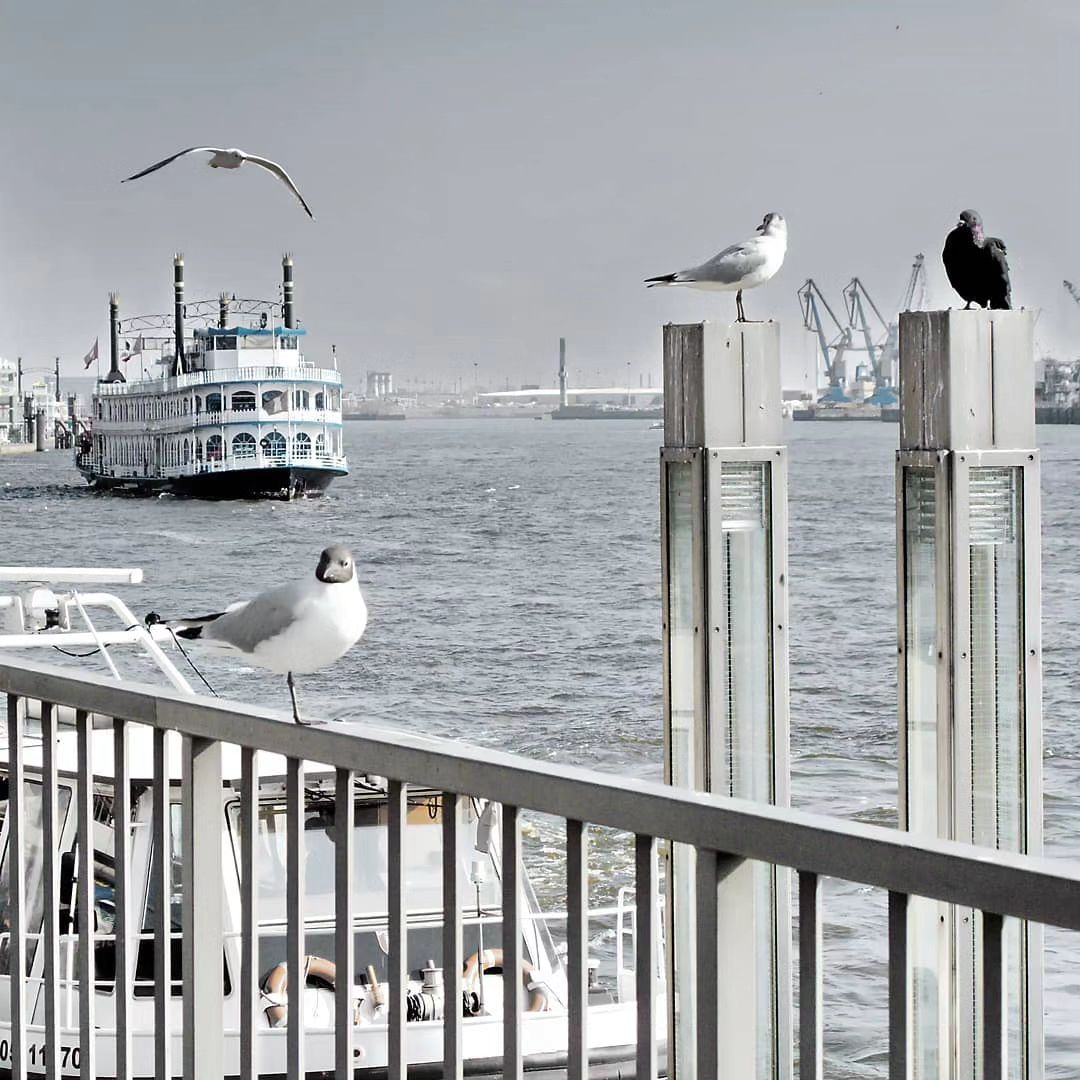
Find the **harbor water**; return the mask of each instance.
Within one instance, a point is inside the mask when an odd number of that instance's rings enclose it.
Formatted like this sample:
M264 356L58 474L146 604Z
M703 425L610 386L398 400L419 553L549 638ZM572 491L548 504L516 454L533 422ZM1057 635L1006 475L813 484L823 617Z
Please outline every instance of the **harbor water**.
M323 498L286 503L126 498L89 493L65 452L0 458L0 536L5 564L142 566L146 582L121 593L138 614L205 614L268 586L313 571L321 547L338 540L354 549L371 617L364 640L333 668L298 680L301 709L313 715L384 725L656 780L662 772L658 451L662 434L644 422L420 421L345 425L345 448L353 471ZM801 808L884 825L896 825L896 667L894 461L898 427L886 424L790 424L791 718L794 804ZM1080 674L1074 661L1080 647L1079 427L1043 427L1044 698L1046 854L1080 858ZM828 1076L857 1078L887 1075L886 897L878 892L830 882L825 889L825 1039ZM1080 940L1048 930L1046 987L1048 1076L1074 1078L1080 1068ZM221 694L287 709L285 681L218 653L191 653L207 679ZM547 907L562 905L561 823L530 819L526 839L530 870ZM633 876L628 838L600 835L594 843L592 903L607 903Z

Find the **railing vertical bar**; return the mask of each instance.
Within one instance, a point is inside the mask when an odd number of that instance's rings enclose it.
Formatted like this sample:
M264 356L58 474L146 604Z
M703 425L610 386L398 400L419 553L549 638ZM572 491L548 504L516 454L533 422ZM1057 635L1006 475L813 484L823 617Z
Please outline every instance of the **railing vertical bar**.
M286 1067L288 1080L304 1080L304 1000L306 981L304 888L304 763L302 759L288 758L286 804L287 826L287 998L288 1002Z
M132 914L130 864L131 832L131 791L128 746L128 723L116 717L113 722L114 787L113 819L115 882L115 917L114 922L115 972L116 1080L132 1080L132 1041L129 1026L129 1004L131 997L131 948Z
M567 867L567 926L568 948L567 956L569 1001L568 1018L568 1080L587 1080L588 1064L587 1004L588 996L588 825L580 821L568 819L566 823Z
M168 734L164 729L153 728L153 751L152 840L153 852L151 894L157 896L157 906L153 914L154 956L155 1078L171 1078L171 1035L169 1012L172 990L171 859L171 808L168 754Z
M10 1059L12 1080L23 1080L27 1074L26 1045L26 1010L25 859L24 842L25 784L24 767L25 745L24 710L19 709L19 699L9 693L7 701L9 764L9 813L11 820L9 831L9 894L10 942L9 949L11 1041Z
M521 1026L523 1002L521 973L523 966L521 915L521 843L518 807L504 804L502 808L503 938L504 1051L503 1074L504 1080L523 1080L523 1060Z
M52 703L42 702L41 711L42 765L43 771L42 804L43 883L44 979L42 989L45 1022L44 1065L47 1080L58 1080L60 1075L59 952L59 909L60 905L58 865L59 854L57 773L57 725L56 712Z
M182 1010L183 1076L188 1080L223 1076L224 1022L223 967L223 881L221 807L222 785L222 744L215 739L183 735L183 782L181 792L182 884Z
M799 885L799 968L800 973L799 1016L800 1080L823 1080L822 967L821 883L818 874L801 870L798 875Z
M353 1080L353 988L355 980L353 910L355 777L351 770L339 768L336 772L335 807L335 956L336 974L335 1013L335 1080Z
M77 830L79 854L78 865L79 1007L81 1076L97 1077L95 1022L95 947L94 940L95 880L93 835L94 815L94 786L92 756L92 729L90 715L84 710L76 710L77 745Z
M889 940L888 979L889 1025L889 1080L908 1080L909 1045L911 1032L911 1006L908 991L908 894L890 892L888 903L888 936Z
M460 894L458 857L460 798L456 793L445 792L442 797L443 895L444 1043L444 1061L443 1072L446 1080L460 1080L463 1074L462 1029L462 990L463 936L462 898Z
M716 1078L720 1077L720 1059L717 1016L718 1003L720 999L718 922L719 854L714 850L698 847L696 851L695 869L696 887L696 993L698 1005L696 1049L698 1076Z
M659 909L658 902L658 875L656 841L652 836L636 835L635 841L636 921L635 964L637 1038L636 1075L641 1080L654 1080L657 1074L656 1021L656 975L658 952Z
M983 1063L982 1080L1001 1080L1005 1075L1006 1018L1007 1014L1004 951L1003 916L990 912L982 912L982 980L983 1020L982 1041Z
M240 986L240 1035L239 1060L241 1080L251 1080L258 1075L259 1069L255 1042L257 997L256 988L258 957L258 895L255 859L258 818L258 783L256 749L250 747L241 747L240 829L241 853L241 963Z
M406 1080L406 1062L405 1029L406 1024L407 938L405 886L405 823L407 807L407 786L400 781L390 780L388 787L388 867L389 967L388 1073L390 1080Z

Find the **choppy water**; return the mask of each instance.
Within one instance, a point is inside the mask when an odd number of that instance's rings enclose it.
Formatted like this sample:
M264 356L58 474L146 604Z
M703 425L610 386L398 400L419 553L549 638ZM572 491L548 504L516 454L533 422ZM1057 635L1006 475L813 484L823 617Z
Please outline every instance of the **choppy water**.
M86 490L64 453L0 458L0 535L5 563L142 566L147 582L125 592L136 612L197 613L307 571L327 541L344 540L356 552L372 619L362 644L331 670L302 679L302 700L313 713L371 721L643 777L659 778L662 758L659 577L658 451L661 433L640 422L412 421L346 426L346 448L354 470L323 499L293 503L226 503L96 496ZM897 427L872 424L791 424L790 554L793 801L798 807L888 825L896 824L895 587L893 466ZM1080 529L1077 523L1080 428L1043 427L1044 578L1046 847L1048 854L1080 857L1080 674L1073 660L1080 642ZM837 1077L883 1076L886 1045L885 897L828 882L825 939L828 1074ZM1049 1075L1064 1078L1080 1073L1080 950L1068 935L1048 932L1047 1027ZM265 679L237 661L204 655L202 667L220 692L285 708L284 680ZM529 833L541 889L558 902L559 843L542 820ZM595 902L629 877L629 850L611 841L597 859Z

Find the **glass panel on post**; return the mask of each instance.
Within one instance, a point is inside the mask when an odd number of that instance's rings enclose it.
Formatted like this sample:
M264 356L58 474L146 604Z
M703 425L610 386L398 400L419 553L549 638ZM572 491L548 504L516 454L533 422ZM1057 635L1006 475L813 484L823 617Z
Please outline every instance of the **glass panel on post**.
M665 463L665 543L667 554L667 645L669 736L668 749L668 782L675 786L692 788L698 786L702 765L697 748L696 714L698 696L696 692L698 646L696 612L698 583L695 572L694 517L694 461L676 460ZM680 1073L695 1076L695 1008L693 975L695 948L694 924L693 847L679 844L671 846L673 886L668 895L674 899L669 925L673 940L673 990L675 1006L675 1055Z

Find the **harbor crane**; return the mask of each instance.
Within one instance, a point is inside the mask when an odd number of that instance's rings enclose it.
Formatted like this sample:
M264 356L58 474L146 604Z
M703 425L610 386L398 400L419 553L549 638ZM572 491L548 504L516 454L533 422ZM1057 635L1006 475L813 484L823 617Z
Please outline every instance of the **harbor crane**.
M889 373L883 370L883 362L888 332L888 324L859 278L853 277L843 291L849 326L852 332L860 332L863 338L864 346L876 383L880 386L889 382ZM880 325L880 330L875 334L871 327L867 309L873 313Z
M851 329L842 325L813 279L808 278L797 294L801 304L805 328L816 335L828 385L824 398L835 401L849 401L843 389L844 380L843 357L845 352L851 345ZM827 314L836 330L835 336L830 340L822 314L822 310Z

